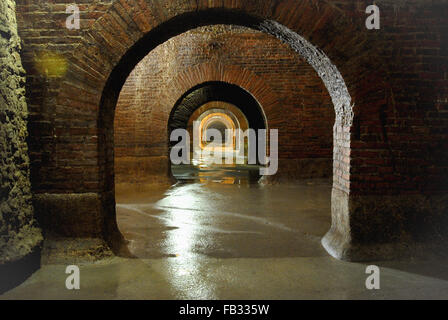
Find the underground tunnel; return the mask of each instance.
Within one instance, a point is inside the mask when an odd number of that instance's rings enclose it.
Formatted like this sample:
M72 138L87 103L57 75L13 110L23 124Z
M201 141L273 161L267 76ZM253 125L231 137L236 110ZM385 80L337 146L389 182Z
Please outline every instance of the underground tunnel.
M366 1L183 1L86 0L79 6L80 28L68 28L65 1L4 1L0 6L1 120L0 299L78 299L239 299L345 299L448 298L447 249L448 224L447 199L447 100L447 4L412 0L406 5L388 0L381 1L381 29L366 29ZM365 289L366 266L379 265L386 280L380 295ZM65 266L80 266L84 286L77 296L65 287Z

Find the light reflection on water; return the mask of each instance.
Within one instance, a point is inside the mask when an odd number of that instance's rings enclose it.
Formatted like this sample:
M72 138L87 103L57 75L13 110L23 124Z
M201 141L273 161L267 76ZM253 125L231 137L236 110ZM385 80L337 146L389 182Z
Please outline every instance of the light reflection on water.
M167 261L167 270L172 280L172 286L187 295L183 298L189 299L196 298L213 299L218 298L215 291L214 282L207 279L209 272L205 268L200 255L194 252L198 244L207 246L206 239L210 233L254 233L249 231L237 231L225 230L204 224L202 215L191 208L200 209L207 200L207 195L195 192L196 188L192 184L193 192L185 192L186 186L172 189L165 198L160 201L155 205L159 208L168 209L167 214L171 220L171 225L178 227L167 234L165 242L166 247L169 252L175 252L176 257ZM259 167L241 164L211 164L206 158L193 160L192 165L172 166L173 175L182 183L202 184L217 183L223 185L245 185L258 183L259 177ZM181 194L177 194L181 190Z
M260 166L256 165L240 164L232 163L234 164L224 164L224 159L222 164L213 164L207 159L201 158L199 159L193 159L191 165L173 165L172 170L174 177L179 181L183 183L191 182L194 183L198 182L201 183L217 183L230 185L235 184L241 185L256 184L260 178L259 172Z
M250 257L290 257L298 254L308 256L323 254L320 244L320 238L329 229L329 223L321 225L320 219L329 221L329 204L331 184L325 183L311 187L306 183L296 186L281 186L273 187L257 184L259 177L259 166L241 165L207 165L201 161L191 165L173 166L173 174L180 182L168 189L161 190L157 199L148 197L149 194L141 194L142 199L128 199L117 206L121 229L129 240L133 240L132 254L139 258L162 258L164 279L169 279L170 284L180 299L218 299L220 295L218 280L226 274L213 272L210 268L220 267L219 259ZM296 218L301 210L301 216L307 220ZM309 230L314 230L313 234L309 234Z
M205 186L210 185L233 185L246 186L257 183L259 179L259 166L239 164L211 164L205 159L196 159L192 165L184 165L172 166L172 172L179 183L168 190L160 200L152 204L137 204L118 205L118 208L123 208L159 221L165 228L169 228L169 232L164 232L164 238L160 244L160 251L165 256L172 257L164 261L166 275L175 291L182 293L181 299L219 299L214 283L208 279L210 273L203 261L206 256L198 252L198 248L212 248L216 246L213 234L219 237L226 235L260 235L259 231L241 229L225 227L218 222L223 218L210 217L216 215L225 217L229 214L213 207L213 202L218 195ZM153 210L163 214L149 214ZM211 218L208 222L207 215Z

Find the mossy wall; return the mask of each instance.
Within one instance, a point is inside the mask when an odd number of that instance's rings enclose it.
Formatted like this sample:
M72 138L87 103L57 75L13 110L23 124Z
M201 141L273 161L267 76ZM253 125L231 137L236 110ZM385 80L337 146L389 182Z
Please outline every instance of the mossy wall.
M3 282L12 277L12 274L5 274L5 266L22 260L35 250L40 244L42 240L41 232L37 225L34 216L29 176L29 158L26 140L27 136L27 120L28 112L25 97L25 72L22 66L20 55L21 43L17 31L15 8L15 0L0 0L0 7L0 290Z

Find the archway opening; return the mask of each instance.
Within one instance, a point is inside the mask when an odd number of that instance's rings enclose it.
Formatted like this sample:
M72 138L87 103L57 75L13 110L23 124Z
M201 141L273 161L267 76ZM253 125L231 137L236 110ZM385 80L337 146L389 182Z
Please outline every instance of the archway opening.
M267 120L261 106L251 94L238 86L223 82L208 82L199 85L187 91L176 103L171 112L168 122L168 132L170 143L169 153L170 155L174 146L180 142L176 139L170 139L173 132L180 129L188 131L189 143L189 162L181 164L171 164L171 169L175 179L182 182L193 181L226 183L230 184L255 183L260 179L260 160L257 153L259 129L266 129ZM256 157L253 162L249 160L249 153L251 146Z
M123 85L125 79L123 75L128 75L137 61L141 60L143 56L159 44L172 37L186 31L202 25L214 25L218 24L246 26L275 36L286 43L308 63L315 70L327 89L335 109L336 119L334 127L334 172L333 187L341 198L348 196L349 182L349 165L344 155L349 155L350 149L350 129L352 118L351 99L341 75L325 54L302 37L276 22L263 20L240 13L217 10L212 10L206 14L202 12L192 14L198 18L193 20L190 14L181 16L167 22L149 33L129 50L114 69L109 79L103 94L99 128L105 133L100 135L100 140L104 138L104 143L100 143L100 153L104 152L104 178L105 193L102 200L105 205L105 213L115 213L110 204L114 203L113 124L113 112L107 111L114 109L118 97L117 93ZM113 224L108 227L113 232ZM104 219L110 223L110 218ZM167 161L167 168L169 172L169 165Z

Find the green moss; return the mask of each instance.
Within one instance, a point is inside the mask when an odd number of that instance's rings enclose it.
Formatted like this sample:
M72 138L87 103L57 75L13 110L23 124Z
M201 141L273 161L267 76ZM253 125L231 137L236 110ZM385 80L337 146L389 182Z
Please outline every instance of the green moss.
M31 189L29 177L29 161L26 142L27 132L27 118L28 114L25 96L25 87L24 70L21 63L20 54L20 40L17 33L17 27L15 13L15 2L11 0L5 0L0 3L0 71L0 130L0 264L16 261L31 253L42 241L42 234L36 223L31 200Z

